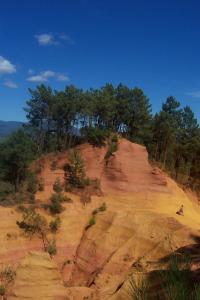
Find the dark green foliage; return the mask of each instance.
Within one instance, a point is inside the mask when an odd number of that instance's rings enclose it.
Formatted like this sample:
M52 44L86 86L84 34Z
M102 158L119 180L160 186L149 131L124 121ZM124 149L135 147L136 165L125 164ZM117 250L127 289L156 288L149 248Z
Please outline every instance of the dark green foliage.
M113 154L115 152L118 150L118 142L112 141L111 142L108 146L108 149L104 157L104 158L107 162L109 159Z
M106 211L107 207L105 201L101 206L95 209L92 213L94 215L100 212L102 212Z
M4 142L0 144L0 175L3 180L8 181L15 186L15 190L18 190L20 185L27 175L28 168L30 163L34 158L34 146L31 140L27 134L23 130L19 130L13 134Z
M57 249L55 240L53 239L52 241L48 243L47 250L47 251L49 254L52 259L52 256L55 256L57 252Z
M92 216L89 221L86 227L86 230L90 228L92 226L96 224L96 221L95 216Z
M20 229L22 229L26 235L31 237L34 235L38 235L39 237L44 236L45 233L46 235L47 226L47 222L45 218L39 214L33 209L32 208L28 208L23 211L22 219L23 220L19 222L19 221L16 222Z
M56 233L60 227L61 225L61 221L59 217L57 217L49 223L49 226L52 233Z
M83 136L85 136L88 142L93 145L97 147L100 147L105 145L106 138L108 138L110 133L109 130L103 128L95 127L84 127L86 128L82 128L81 132Z
M51 213L53 214L57 214L61 213L64 209L62 205L63 202L71 203L73 201L68 197L66 196L61 193L55 193L51 196L50 201L50 203L48 207L49 207Z
M84 163L83 159L81 157L79 152L75 150L74 150L70 152L69 163L65 165L64 169L65 173L65 179L66 185L70 185L73 187L79 188L83 188L88 185L90 184L90 180L85 176L85 172Z
M29 173L27 180L27 191L31 193L31 194L35 194L37 192L38 188L38 182L36 174L31 172L32 173Z
M137 300L147 300L149 299L149 295L148 288L149 290L148 281L144 278L139 278L136 280L132 275L129 280L128 290L128 294L130 295L132 299Z
M152 158L161 162L164 168L168 170L171 175L180 183L185 184L192 182L191 177L196 178L198 175L193 173L194 168L198 162L198 155L200 147L200 131L198 123L194 116L194 114L188 106L181 109L180 104L175 98L169 97L163 105L160 113L155 115L152 128L153 135L151 144L149 144L149 151Z
M168 268L165 272L161 273L162 282L163 286L164 294L166 300L189 300L192 292L191 291L191 279L190 266L190 262L189 258L185 257L180 261L180 258L177 256L173 256L170 261L169 264Z
M13 192L14 194L15 189L13 185L11 183L4 181L0 181L0 202L2 205L2 202L6 201L8 195L12 194Z
M63 186L60 180L60 178L56 178L56 180L53 186L53 190L57 193L61 193L63 190Z
M4 296L6 291L5 287L2 285L0 285L0 296Z
M50 199L51 203L49 206L50 212L53 214L58 214L62 212L63 210L62 204L61 203L60 198L58 194L54 194Z

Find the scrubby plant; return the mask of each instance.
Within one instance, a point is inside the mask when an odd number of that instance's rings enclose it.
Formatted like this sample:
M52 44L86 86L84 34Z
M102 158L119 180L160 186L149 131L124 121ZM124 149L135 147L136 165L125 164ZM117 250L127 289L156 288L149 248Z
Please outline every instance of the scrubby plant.
M106 211L107 207L105 202L103 203L102 204L102 205L94 210L93 210L92 214L94 215L98 213L99 212L101 212Z
M50 241L47 247L47 251L49 254L51 258L57 254L57 249L55 239L51 240L53 241Z
M192 298L190 298L191 292L191 288L190 267L190 261L189 257L183 256L185 257L180 257L176 255L175 255L170 258L168 269L165 271L161 272L162 283L163 287L164 295L167 300L187 300Z
M6 292L6 287L5 289L4 285L0 285L0 296L4 296Z
M64 208L63 207L61 204L61 202L57 196L58 195L53 195L50 200L51 202L49 206L50 212L53 214L58 214L62 212Z
M104 158L107 163L109 159L113 154L115 152L118 150L118 142L112 141L111 139L111 143L109 143L107 152L106 153L104 157Z
M56 178L55 182L53 186L53 190L57 193L61 193L63 190L63 186L60 180L60 178Z
M46 219L38 213L32 208L26 208L22 215L22 221L17 221L16 223L21 230L25 233L25 235L31 238L35 235L42 239L43 243L44 249L46 249L46 245L47 239L46 235L48 230L48 225Z
M94 225L96 224L96 220L94 216L92 216L89 220L89 221L85 229L87 230L88 229Z
M130 295L132 299L137 300L147 300L149 299L148 294L149 296L148 290L149 288L148 283L146 279L142 277L143 278L139 278L136 280L132 275L129 280L128 291L129 297Z
M62 205L63 202L70 203L72 202L71 198L70 198L62 193L54 193L50 198L50 204L48 205L48 209L49 208L51 213L53 214L57 214L61 213L64 209Z
M27 191L33 194L35 194L37 192L38 188L38 184L37 177L35 173L31 172L30 174L29 172L29 175L27 179Z
M74 150L70 152L69 163L64 166L65 176L65 182L66 186L71 185L72 187L83 188L88 185L90 184L90 180L86 177L85 173L84 162L79 152L75 150Z
M0 272L0 296L4 297L1 299L5 299L4 296L6 295L7 291L8 288L10 284L14 281L16 274L16 273L12 267L10 266L6 266L2 268Z
M97 127L86 127L81 130L82 134L86 136L87 137L87 141L91 144L97 147L101 147L105 145L105 142L108 137L109 137L110 131L106 129Z
M60 227L61 225L61 221L59 217L57 217L49 223L49 227L52 233L56 233Z

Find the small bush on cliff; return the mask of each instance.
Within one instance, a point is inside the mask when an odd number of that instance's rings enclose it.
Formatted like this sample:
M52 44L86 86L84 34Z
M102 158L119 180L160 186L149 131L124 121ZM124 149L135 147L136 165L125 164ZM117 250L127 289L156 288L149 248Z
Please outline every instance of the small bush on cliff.
M60 180L60 178L56 178L56 180L53 186L53 190L57 193L61 193L63 190L63 186Z
M37 192L38 188L38 183L37 178L35 173L30 173L27 179L27 191L33 194L35 194Z
M89 221L85 229L87 230L88 229L92 226L96 224L96 221L94 216L92 216Z
M111 138L111 141L108 146L108 149L104 157L104 158L107 163L109 159L113 154L115 152L118 150L118 140L117 135L113 135Z
M61 221L59 217L57 217L49 223L49 226L52 233L56 233L60 227L61 225Z
M57 251L57 249L55 239L54 239L50 242L49 243L47 247L47 251L49 254L52 259L52 256L56 255Z
M46 249L46 245L47 239L46 235L48 230L48 225L46 219L38 213L32 208L28 208L26 209L25 209L22 215L22 219L21 221L17 221L16 223L20 229L24 231L25 235L26 235L31 238L35 235L42 239L43 243L44 249Z
M70 203L73 201L68 197L66 196L61 193L56 193L52 194L52 195L50 199L50 203L48 207L49 208L51 213L53 214L57 214L61 213L64 209L62 205L63 202L67 202Z
M98 213L99 212L101 212L106 211L107 207L105 201L102 205L94 210L93 210L92 214L94 215Z
M84 162L79 152L75 150L74 150L70 153L69 162L69 163L64 166L65 176L65 180L66 186L70 185L70 186L78 188L83 188L88 185L90 184L90 182L89 178L86 177L85 174Z
M0 285L0 296L4 296L6 292L6 290L4 286L2 285Z

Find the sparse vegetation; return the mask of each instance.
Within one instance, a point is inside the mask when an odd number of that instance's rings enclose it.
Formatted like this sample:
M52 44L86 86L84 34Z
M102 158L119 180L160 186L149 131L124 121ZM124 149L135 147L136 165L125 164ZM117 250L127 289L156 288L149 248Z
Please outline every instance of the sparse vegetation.
M89 178L86 177L85 174L84 162L79 152L75 150L74 150L70 152L69 163L65 165L64 169L65 173L65 183L68 188L68 184L69 185L76 188L83 188L88 185L90 184L90 182Z
M61 221L59 217L57 217L49 223L49 227L52 233L56 233L59 229L61 225Z
M49 254L51 258L56 255L57 251L57 249L55 239L53 239L53 240L49 242L47 247L47 251Z
M107 163L109 159L113 154L115 152L118 150L118 139L117 135L113 135L112 137L111 135L111 140L108 145L108 149L104 157L104 158L106 162Z
M149 288L148 283L146 279L142 277L140 278L134 278L134 276L131 276L129 280L128 293L132 298L134 300L148 300L149 298L149 294L148 290Z
M51 213L53 214L57 214L61 213L64 209L64 207L62 205L63 202L71 203L73 201L68 197L66 196L61 193L56 193L52 194L52 195L50 199L50 203L48 207L49 208Z
M14 281L16 274L16 273L12 267L8 265L3 267L0 272L0 296L5 296L8 288L10 284Z
M35 235L42 239L43 244L45 251L46 249L47 239L46 235L48 230L48 225L46 219L38 213L32 208L29 208L25 209L22 215L22 221L18 221L16 222L19 227L25 234L27 236L30 238Z
M92 214L94 215L100 212L106 211L107 207L105 201L102 205L94 210L93 210Z
M57 193L61 193L63 190L63 186L60 180L60 178L56 178L56 180L53 186L53 190Z
M94 216L92 216L89 220L89 221L86 227L86 230L90 228L91 227L96 224L96 220Z

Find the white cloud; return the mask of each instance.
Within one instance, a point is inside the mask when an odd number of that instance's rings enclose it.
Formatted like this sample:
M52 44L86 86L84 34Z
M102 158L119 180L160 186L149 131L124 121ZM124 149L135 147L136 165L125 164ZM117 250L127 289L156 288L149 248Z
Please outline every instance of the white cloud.
M14 89L18 88L18 85L14 82L11 80L7 80L4 82L4 86L8 87L9 88Z
M56 78L58 82L59 81L62 82L69 81L70 80L68 76L65 74L57 74Z
M11 74L16 72L16 68L15 65L13 65L10 61L6 59L2 56L0 56L0 74Z
M68 35L64 33L61 34L59 33L54 34L50 33L45 33L41 34L35 35L35 37L37 40L39 45L44 46L54 45L58 45L62 42L64 42L68 44L69 45L74 45L75 43L73 39Z
M186 94L194 98L200 98L200 90L198 90L194 91Z
M63 34L61 34L59 35L59 39L60 39L67 42L69 45L74 45L75 43L75 42L70 36L65 34L64 32Z
M69 81L69 77L65 74L61 73L57 73L53 71L49 70L45 70L47 71L43 71L38 74L32 75L27 78L27 81L32 82L48 82L50 78L56 79L58 81L63 81L61 82L68 81ZM30 76L30 73L29 74Z
M39 44L39 45L44 46L52 45L56 45L58 43L55 40L54 36L52 34L44 33L45 34L35 35L35 37L37 40Z

